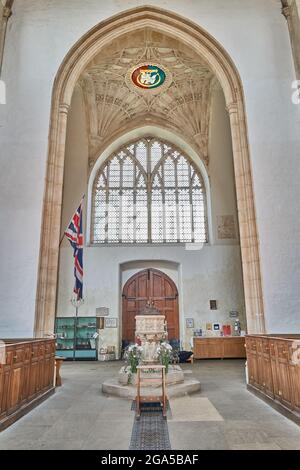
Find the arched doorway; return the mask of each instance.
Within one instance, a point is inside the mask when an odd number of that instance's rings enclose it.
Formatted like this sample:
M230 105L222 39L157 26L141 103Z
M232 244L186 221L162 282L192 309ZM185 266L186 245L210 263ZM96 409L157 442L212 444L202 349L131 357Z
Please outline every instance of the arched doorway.
M145 269L132 276L126 283L123 289L122 296L122 341L134 342L135 336L135 316L141 312L148 302L160 310L161 314L166 316L168 335L169 340L179 340L179 322L178 299L178 291L174 282L164 273L156 269Z

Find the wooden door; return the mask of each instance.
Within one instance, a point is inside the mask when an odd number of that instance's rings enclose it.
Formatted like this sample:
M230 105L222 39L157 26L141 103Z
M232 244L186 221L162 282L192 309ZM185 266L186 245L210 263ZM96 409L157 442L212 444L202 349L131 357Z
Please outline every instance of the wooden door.
M139 314L144 307L149 303L159 309L162 315L165 315L167 324L168 335L168 339L179 339L179 324L178 301L178 292L175 284L167 275L162 272L155 269L146 269L136 274L129 279L125 285L123 291L122 334L123 341L135 342L135 316Z

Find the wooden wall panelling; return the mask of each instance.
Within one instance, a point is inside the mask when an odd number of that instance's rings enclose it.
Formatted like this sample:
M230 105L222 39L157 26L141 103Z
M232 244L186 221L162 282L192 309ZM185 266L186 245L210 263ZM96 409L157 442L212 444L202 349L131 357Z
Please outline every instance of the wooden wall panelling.
M290 408L292 405L292 390L290 378L289 363L289 351L288 344L286 340L277 340L276 344L277 350L277 363L278 381L279 389L278 393L280 397L280 401L286 406Z
M257 364L257 384L258 388L262 389L263 387L263 367L262 348L262 338L258 338L257 336L256 340L256 344Z
M22 396L22 372L24 356L24 347L18 345L12 352L11 350L12 358L11 371L10 375L9 386L9 391L7 411L8 414L13 413L17 409L21 402Z
M12 348L7 348L5 355L6 355L6 363L0 366L3 371L2 378L2 393L0 396L1 407L0 418L6 415L8 405L9 391L10 382L11 368L12 359L13 355L11 349Z
M31 400L35 397L37 393L38 373L39 361L38 363L39 355L39 345L38 343L34 343L33 345L32 343L31 354L30 376L29 381L29 397L28 395L29 400Z
M5 428L54 391L55 339L46 340L4 340L6 345L5 350L5 364L0 364L0 430Z
M293 407L296 412L300 413L300 341L291 341L289 344L289 367L290 377L292 389L292 399Z
M248 388L266 400L278 410L300 424L300 335L282 335L273 336L269 335L260 336L258 335L251 335L246 337L248 373L249 379Z
M276 341L273 337L269 339L270 353L270 360L271 370L273 385L273 390L274 398L279 401L280 401L280 395L279 393L280 389L278 372L277 367L277 363L278 359L277 358L278 354L276 345Z
M267 396L274 397L273 382L271 365L270 350L270 339L268 338L262 338L262 356L261 354L262 360L262 387Z
M257 347L256 338L250 338L246 340L249 342L248 350L247 351L248 357L247 364L248 362L249 382L250 384L258 388L260 388L258 373L258 362Z
M22 386L21 391L21 400L22 404L26 403L28 399L29 391L30 373L31 351L31 346L30 344L26 344L24 348L24 358L22 372L22 377L21 382Z

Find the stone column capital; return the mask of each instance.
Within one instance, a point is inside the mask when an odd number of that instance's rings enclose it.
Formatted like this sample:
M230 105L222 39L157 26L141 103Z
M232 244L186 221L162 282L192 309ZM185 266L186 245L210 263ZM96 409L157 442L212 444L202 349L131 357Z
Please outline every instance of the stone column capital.
M68 112L70 108L70 105L66 103L61 103L59 106L59 111L60 113L68 115Z
M8 19L10 19L8 18L12 15L12 11L11 7L7 7L7 6L3 8L3 12L2 14L3 18Z
M291 10L289 6L286 6L282 7L282 13L284 17L288 20L291 15Z
M226 107L226 109L229 115L231 114L235 114L238 113L238 106L237 102L233 102L229 103Z

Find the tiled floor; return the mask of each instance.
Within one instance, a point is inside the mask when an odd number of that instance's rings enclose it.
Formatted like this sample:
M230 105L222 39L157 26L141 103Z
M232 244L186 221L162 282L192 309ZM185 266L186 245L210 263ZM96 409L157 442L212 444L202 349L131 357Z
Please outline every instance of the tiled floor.
M247 391L245 385L244 361L201 361L192 365L184 365L185 372L190 378L192 370L195 377L201 381L202 387L201 393L189 397L172 400L168 420L170 438L172 449L300 449L300 428ZM0 434L0 449L128 449L134 417L129 401L103 396L100 391L102 381L114 375L120 367L121 363L104 363L83 362L79 363L65 363L62 368L63 386L49 399L9 428Z

